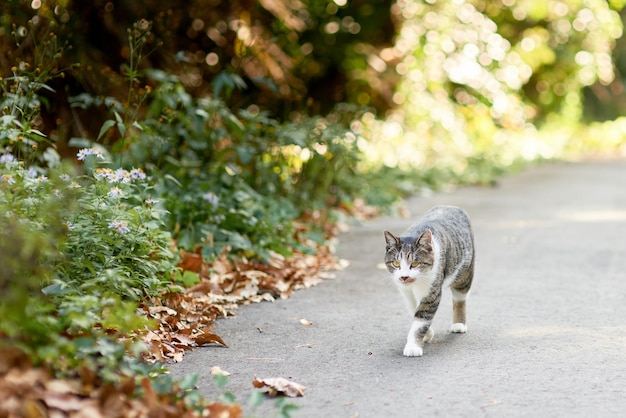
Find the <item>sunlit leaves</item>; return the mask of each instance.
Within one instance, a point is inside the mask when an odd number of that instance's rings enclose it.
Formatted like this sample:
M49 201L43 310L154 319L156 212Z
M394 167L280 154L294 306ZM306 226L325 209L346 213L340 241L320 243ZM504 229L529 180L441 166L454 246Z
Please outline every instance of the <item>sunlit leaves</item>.
M400 0L393 6L392 11L398 22L398 35L394 47L381 51L381 59L394 63L396 73L402 77L392 99L399 106L380 123L363 120L364 134L374 140L367 145L367 155L374 161L407 169L443 167L457 174L478 169L479 161L494 159L494 164L510 164L518 158L534 158L554 155L549 146L537 146L535 131L539 126L549 123L561 124L578 123L582 110L582 89L599 81L604 84L610 83L614 78L611 54L615 39L622 34L620 17L603 1L586 2L563 0L546 2L503 0L492 2L480 1L432 1Z

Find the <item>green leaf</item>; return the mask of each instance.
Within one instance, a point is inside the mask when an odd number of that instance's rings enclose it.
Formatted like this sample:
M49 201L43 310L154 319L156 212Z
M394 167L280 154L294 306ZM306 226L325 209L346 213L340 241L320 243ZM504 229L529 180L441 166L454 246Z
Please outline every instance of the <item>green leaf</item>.
M182 276L180 281L183 283L185 287L190 287L200 282L200 278L198 274L188 270L183 272Z
M68 289L64 288L63 284L59 282L57 282L43 288L42 291L45 295L63 295L69 293Z
M81 148L88 148L92 146L92 142L90 139L79 137L73 137L69 139L68 144L70 147Z
M113 120L108 120L103 123L103 124L98 135L97 140L101 139L101 138L110 128L116 124L117 123Z
M299 406L289 402L286 398L280 398L275 402L275 406L278 410L279 417L284 418L291 418L291 414L299 409Z
M221 399L225 402L231 404L232 404L236 403L236 399L235 395L231 392L226 392L221 395Z
M228 378L226 375L217 373L213 377L213 381L216 387L219 388L223 388L228 382Z
M265 399L265 396L263 392L258 390L255 390L251 395L248 401L248 404L253 408L257 408L262 404Z
M49 167L55 167L59 165L61 160L60 156L57 152L53 147L49 147L44 151L43 155L43 159L47 162Z
M181 379L179 383L179 388L180 386L181 390L185 391L193 389L196 385L199 377L198 373L191 373L186 375Z

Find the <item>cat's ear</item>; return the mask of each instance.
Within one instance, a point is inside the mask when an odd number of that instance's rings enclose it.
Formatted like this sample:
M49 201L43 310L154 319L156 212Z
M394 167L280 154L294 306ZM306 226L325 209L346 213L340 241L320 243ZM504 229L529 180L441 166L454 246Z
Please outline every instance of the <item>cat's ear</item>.
M388 231L384 231L384 235L387 247L391 247L399 245L400 241L397 237Z
M416 241L415 244L416 247L422 247L430 249L432 246L432 234L430 230L425 230L421 235Z

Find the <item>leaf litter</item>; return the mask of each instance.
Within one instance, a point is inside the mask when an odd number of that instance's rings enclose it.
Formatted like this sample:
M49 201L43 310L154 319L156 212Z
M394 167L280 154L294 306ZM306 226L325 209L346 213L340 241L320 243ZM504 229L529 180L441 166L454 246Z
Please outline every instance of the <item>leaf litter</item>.
M218 335L212 332L212 327L217 318L232 316L240 305L288 298L297 290L312 287L327 278L333 277L331 272L341 269L344 265L334 255L329 246L320 246L314 255L297 252L288 258L274 252L267 263L243 258L235 261L228 259L228 249L224 250L216 260L211 263L204 262L199 254L183 252L180 267L184 270L198 274L200 281L183 292L166 294L159 298L154 298L140 307L143 314L157 321L157 327L140 336L149 348L146 358L150 362L163 361L181 362L185 352L198 346L211 345L227 347L227 343ZM310 321L302 319L301 324L307 326L312 325Z

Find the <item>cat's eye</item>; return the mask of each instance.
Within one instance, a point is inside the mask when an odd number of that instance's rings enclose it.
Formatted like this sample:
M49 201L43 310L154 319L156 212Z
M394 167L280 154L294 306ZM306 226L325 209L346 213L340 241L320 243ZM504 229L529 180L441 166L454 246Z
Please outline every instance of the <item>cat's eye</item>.
M422 266L422 263L418 261L413 261L412 263L411 261L410 267L414 269Z
M395 260L390 263L392 267L397 268L401 267L400 266L400 261L396 260Z

